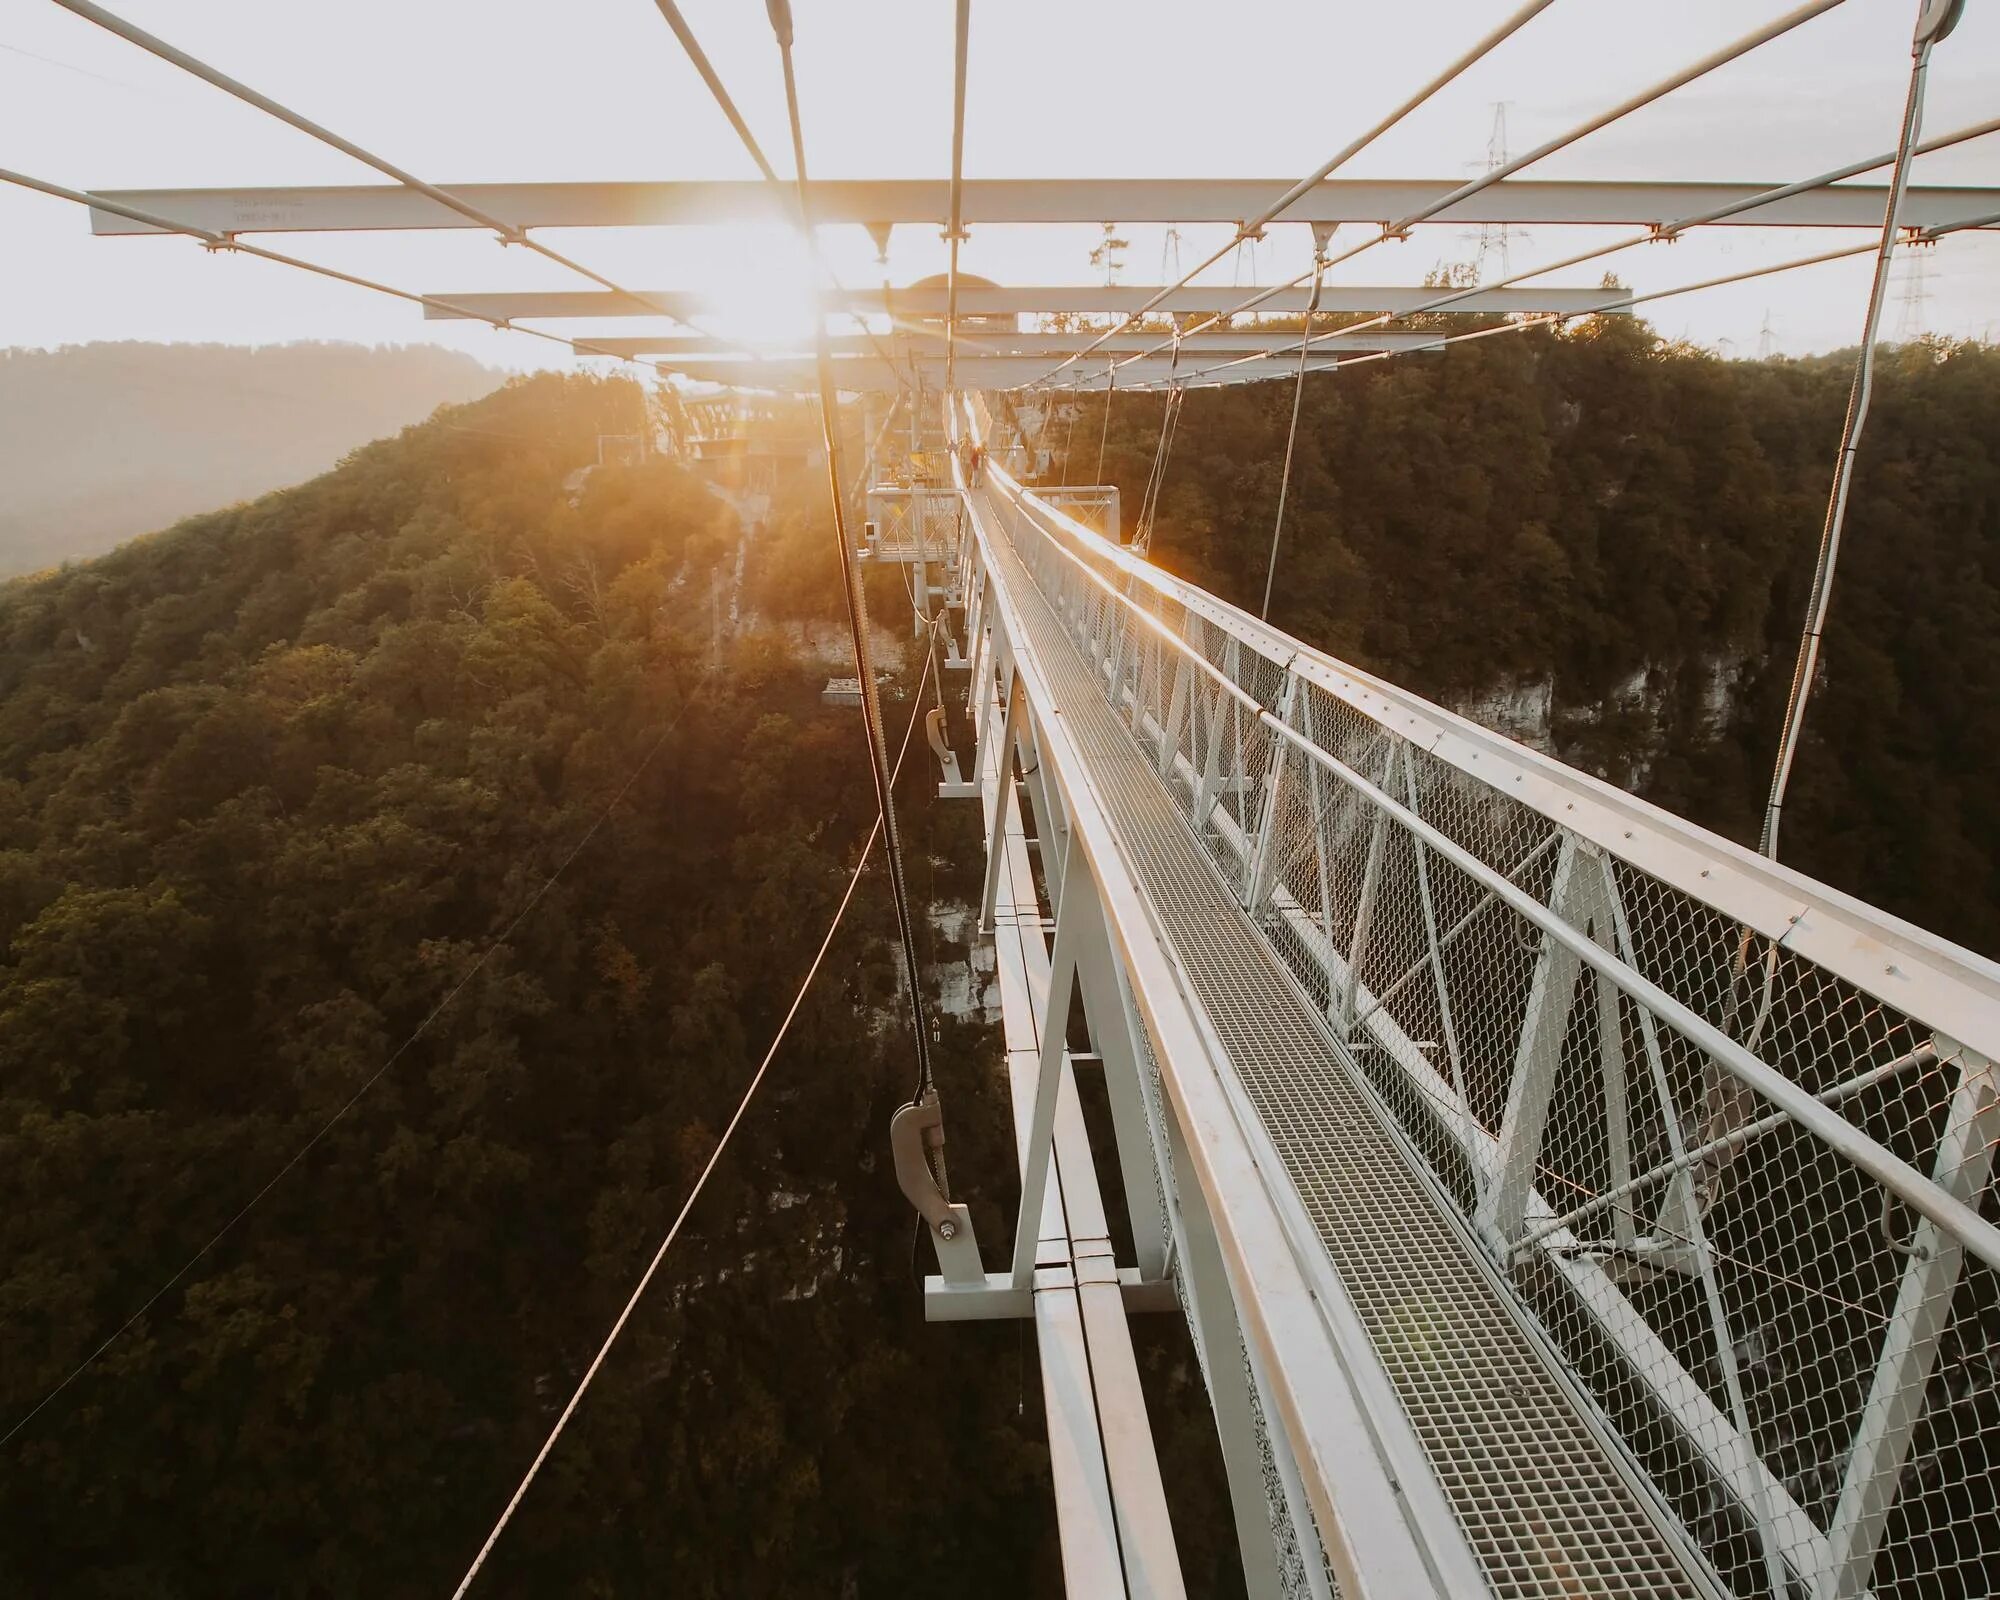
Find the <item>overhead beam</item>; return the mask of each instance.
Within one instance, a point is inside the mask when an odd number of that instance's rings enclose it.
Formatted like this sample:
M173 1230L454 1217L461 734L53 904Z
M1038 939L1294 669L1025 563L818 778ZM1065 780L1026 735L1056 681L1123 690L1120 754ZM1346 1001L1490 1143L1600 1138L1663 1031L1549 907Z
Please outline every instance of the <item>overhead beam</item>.
M725 337L661 335L601 336L590 341L601 352L629 357L658 355L680 360L732 355L777 359L808 356L807 341L779 344L733 341ZM1014 356L1047 360L1081 350L1093 337L1088 333L961 333L957 340L962 359L1005 361ZM1244 355L1297 355L1298 329L1253 328L1188 336L1183 342L1187 351ZM944 357L947 342L942 332L875 336L860 335L829 336L830 353L842 357L880 354L885 346L896 359ZM1349 338L1324 338L1313 347L1316 355L1415 351L1436 342L1437 333L1369 331ZM1097 348L1114 352L1147 352L1161 344L1161 333L1114 334ZM1158 364L1165 368L1169 358L1162 356Z
M756 389L809 392L817 385L813 362L802 358L763 359L735 356L661 358L661 368L700 381ZM917 374L930 389L942 386L945 363L942 355L891 364L871 355L836 360L833 380L841 390L886 392L905 389ZM1002 357L959 357L957 378L964 388L981 389L1016 387L1030 383L1048 368L1046 356ZM1232 369L1231 379L1290 376L1298 371L1295 353ZM1165 381L1172 375L1167 358L1140 361L1120 371L1120 384ZM1307 360L1307 372L1333 370L1338 361L1318 358ZM1085 382L1076 387L1090 389L1097 383Z
M496 293L438 293L424 307L426 320L452 320L474 315L504 320L644 317L651 313L630 299L602 291L525 291ZM987 287L960 285L960 317L1059 313L1114 315L1131 313L1163 291L1156 287L1087 285ZM1452 311L1485 314L1623 312L1632 291L1625 289L1527 287L1483 290L1453 304ZM1308 307L1309 287L1271 288L1196 285L1170 292L1157 308L1160 313L1219 314L1255 295L1258 313L1301 314ZM860 289L822 294L828 314L885 314L903 317L944 317L946 290L927 286L898 289ZM1375 285L1326 285L1317 308L1323 313L1404 313L1439 295L1430 287ZM673 318L725 314L732 308L717 297L690 290L641 290L634 293Z
M456 199L518 228L791 223L795 204L761 181L443 184ZM986 179L963 183L963 219L968 224L1241 223L1286 186L1281 179ZM421 192L387 185L98 191L104 198L220 233L468 228L480 225ZM1544 182L1505 179L1426 220L1447 224L1650 225L1720 209L1778 186L1770 183ZM817 180L808 185L810 210L818 223L945 225L950 213L950 184L944 180ZM1287 209L1286 223L1373 223L1421 212L1463 185L1451 180L1325 180ZM1795 194L1728 218L1717 226L1880 227L1887 195L1883 186L1843 184ZM1902 220L1921 228L2000 212L2000 188L1916 187L1907 191ZM91 226L99 235L158 232L128 218L93 209Z

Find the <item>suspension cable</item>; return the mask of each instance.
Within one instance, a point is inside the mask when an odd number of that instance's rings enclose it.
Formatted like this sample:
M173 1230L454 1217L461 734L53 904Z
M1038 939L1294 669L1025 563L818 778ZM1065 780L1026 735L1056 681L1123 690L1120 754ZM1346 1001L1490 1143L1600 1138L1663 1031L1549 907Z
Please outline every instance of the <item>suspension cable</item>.
M1112 401L1115 395L1117 367L1114 362L1107 368L1107 381L1096 468L1093 484L1101 487L1104 482L1104 461Z
M1616 303L1620 310L1875 252L1880 247L1873 241L1834 249L1621 298ZM1438 337L1413 346L1342 357L1316 370L1342 370L1354 366L1430 352L1457 344L1565 324L1576 317L1597 314L1589 312L1548 313ZM2000 211L1909 230L1905 242L1911 245L1931 244L1958 232L1990 229L2000 225ZM1182 380L1183 387L1206 388L1269 380L1255 373L1236 378L1213 377L1222 367L1201 368ZM1166 380L1156 380L1138 385L1141 390L1157 390ZM1296 346L1263 357L1294 351Z
M960 245L965 236L962 218L962 191L964 124L968 66L970 0L957 0L955 26L955 71L948 241L946 357L946 393L955 393L956 330Z
M840 928L876 842L883 832L883 815L878 813L825 933L801 983L725 1128L673 1221L564 1408L454 1592L453 1600L463 1600L571 1419L659 1269L734 1136L802 1006ZM918 683L912 712L891 778L900 774L916 726L923 713L923 682ZM924 677L931 676L927 659Z
M1892 174L1851 389L1816 564L1804 628L1795 665L1763 821L1759 851L1768 858L1776 859L1782 809L1819 655L1858 447L1871 402L1876 338L1898 232L1899 216L1906 189L1912 149L1919 136L1930 53L1936 40L1948 34L1956 23L1963 0L1923 0L1912 44L1912 60L1896 163Z
M1303 325L1306 338L1300 345L1293 401L1288 430L1262 604L1259 613L1260 621L1268 619L1299 420L1302 404L1308 345L1312 328L1312 319L1319 306L1326 252L1323 246L1315 250L1315 269Z
M1172 378L1178 367L1180 344L1176 338L1159 438L1131 544L1137 553L1144 555L1149 551L1151 535L1174 433L1176 429L1184 391Z
M898 930L903 952L917 1062L917 1078L912 1100L920 1100L933 1081L922 995L922 982L893 797L879 699L868 632L865 590L847 533L839 464L839 403L823 318L815 318L816 367L824 445L826 450L833 525L861 691L864 728L885 838L885 850ZM812 231L808 172L793 56L793 24L789 0L767 0L767 9L780 52L794 160L799 224L809 237Z
M766 182L782 196L787 187L772 166L674 0L654 0L657 7ZM907 390L917 386L860 311L849 302L846 310L862 333L867 336L887 369ZM846 302L848 298L844 284L825 259L815 231L808 225L803 228L803 241L816 270ZM814 317L823 324L823 313L816 305Z
M1305 339L1308 345L1322 345L1417 315L1443 310L1485 293L1600 260L1644 244L1675 241L1688 232L1816 190L1896 162L1900 152L1893 150L1796 182L1756 192L1727 203L1564 258L1505 276L1492 282L1448 291L1400 312L1386 313ZM1912 146L1910 157L1933 153L2000 131L2000 118L1992 118ZM1204 374L1239 366L1255 358L1236 358L1199 369ZM1607 296L1607 310L1637 302ZM1849 253L1863 253L1874 248L1871 243Z
M1333 173L1416 110L1547 8L1554 0L1530 0L1371 127L1312 172L1301 179L1256 217L1241 224L1236 235L1172 284L1163 288L1119 322L1114 322L1088 346L1070 356L1035 381L1045 382L1098 349L1119 329L1135 326L1149 313L1218 262L1247 237L1256 234Z
M1638 92L1608 110L1596 114L1529 151L1492 168L1393 222L1385 222L1378 233L1329 260L1327 267L1338 266L1387 241L1406 237L1412 227L1430 220L1501 181L1583 139L1842 4L1845 0L1809 0L1803 5ZM1195 334L1307 280L1308 274L1303 272L1285 284L1271 286L1228 309L1210 316L1185 331ZM1159 353L1162 343L1128 357L1125 364Z
M102 211L141 223L166 234L192 237L212 253L230 252L264 260L421 306L435 307L501 331L510 331L565 346L574 354L605 357L659 374L659 365L591 342L482 313L439 296L416 293L335 268L243 241L240 237L214 231L8 169L0 168L0 180L90 209Z
M646 296L634 292L531 236L526 228L510 224L374 154L88 0L55 0L55 3L324 144L380 172L397 182L495 233L503 245L517 245L582 276L635 305L704 333L709 331Z
M783 182L764 154L674 0L656 0L657 8L677 38L690 60L766 181L778 186Z

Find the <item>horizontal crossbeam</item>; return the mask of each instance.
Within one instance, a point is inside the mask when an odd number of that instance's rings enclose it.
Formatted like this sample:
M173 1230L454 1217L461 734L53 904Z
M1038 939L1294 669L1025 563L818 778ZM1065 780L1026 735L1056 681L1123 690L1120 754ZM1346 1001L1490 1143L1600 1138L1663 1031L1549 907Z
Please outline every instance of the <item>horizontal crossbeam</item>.
M591 341L605 351L626 356L653 355L689 361L725 355L812 355L810 338L780 343L731 340L726 336L651 335L603 336ZM1007 364L1017 357L1030 378L1052 358L1083 349L1092 334L980 332L958 334L957 346L961 363L974 359ZM1205 354L1284 355L1296 363L1298 329L1246 329L1190 335L1183 340L1184 351ZM944 333L925 331L888 336L838 335L828 337L829 352L836 356L879 356L885 349L896 358L943 356L947 347ZM1436 343L1436 333L1369 331L1349 338L1327 337L1313 347L1315 356L1415 351ZM1109 351L1148 352L1161 345L1160 333L1114 334L1097 348ZM1137 370L1137 362L1120 375Z
M440 184L468 205L520 228L704 225L792 222L796 214L791 192L758 181ZM1242 223L1288 186L1278 179L986 179L963 183L964 224ZM469 228L481 225L419 191L384 185L99 191L105 198L221 233ZM1426 220L1448 224L1647 225L1717 210L1777 186L1769 183L1544 182L1503 180ZM808 186L812 216L824 223L945 225L950 213L950 184L941 180L817 180ZM1426 180L1326 179L1286 210L1286 223L1377 223L1421 212L1462 186L1461 178ZM1887 191L1880 185L1840 185L1796 194L1730 217L1720 226L1881 227ZM2000 189L1966 187L1912 187L1902 209L1905 224L1921 227L2000 212ZM92 227L99 235L158 232L125 216L92 210Z
M757 389L806 392L817 388L816 370L812 359L703 356L657 358L662 369L701 381ZM848 391L896 391L908 386L919 374L932 389L941 386L946 362L941 355L888 362L870 355L835 360L832 377L836 388ZM959 381L975 388L1002 388L1027 384L1047 369L1047 356L960 357L956 362ZM1230 369L1229 378L1240 381L1295 373L1298 369L1296 354L1272 357ZM1120 371L1121 384L1167 380L1173 373L1168 358L1142 360ZM1329 354L1307 360L1307 372L1331 371L1340 363ZM1087 389L1101 385L1101 376L1076 386ZM609 347L619 341L601 341Z
M1097 315L1130 314L1165 292L1157 312L1215 315L1256 296L1258 313L1298 315L1308 309L1309 287L1273 288L1195 285L1167 292L1158 287L1117 285L999 286L961 285L957 293L961 334L967 318L1069 312ZM423 308L427 320L460 320L470 315L502 319L625 318L652 314L632 298L603 291L527 291L494 293L438 293ZM1530 288L1480 290L1455 303L1452 311L1485 314L1621 312L1627 308L1630 289ZM904 317L943 317L947 311L947 290L926 285L895 289L856 289L822 294L822 305L829 314L863 313ZM1323 313L1405 313L1438 296L1436 288L1381 285L1326 285L1317 308ZM714 296L687 290L640 290L635 296L677 319L728 313L730 305Z

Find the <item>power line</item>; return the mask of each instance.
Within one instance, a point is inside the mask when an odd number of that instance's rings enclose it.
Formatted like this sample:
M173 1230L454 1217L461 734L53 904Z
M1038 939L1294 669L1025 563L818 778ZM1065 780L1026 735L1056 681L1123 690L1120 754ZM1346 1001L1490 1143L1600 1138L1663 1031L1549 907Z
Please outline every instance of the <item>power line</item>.
M805 999L844 919L876 842L883 832L884 814L879 811L816 953L772 1040L709 1157L668 1230L564 1408L454 1592L453 1600L465 1596L515 1513L648 1288L735 1134ZM923 689L931 674L932 655L928 657L913 698L913 710L890 777L892 783L901 771L918 721L923 716Z
M228 1220L99 1345L0 1438L3 1448L140 1320L254 1210L356 1106L426 1032L512 935L584 850L653 761L685 716L692 699L683 697L682 704L574 846L461 977L380 1066L334 1111L272 1176Z

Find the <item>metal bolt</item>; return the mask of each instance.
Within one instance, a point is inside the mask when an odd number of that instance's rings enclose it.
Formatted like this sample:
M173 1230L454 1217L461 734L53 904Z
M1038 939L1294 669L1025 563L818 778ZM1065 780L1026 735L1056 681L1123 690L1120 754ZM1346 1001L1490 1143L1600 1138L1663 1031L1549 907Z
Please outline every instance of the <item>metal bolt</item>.
M938 1233L940 1238L948 1242L956 1238L957 1230L955 1220L948 1219L938 1224Z

